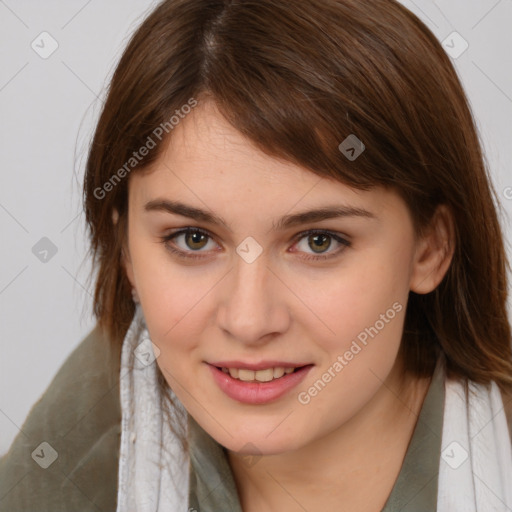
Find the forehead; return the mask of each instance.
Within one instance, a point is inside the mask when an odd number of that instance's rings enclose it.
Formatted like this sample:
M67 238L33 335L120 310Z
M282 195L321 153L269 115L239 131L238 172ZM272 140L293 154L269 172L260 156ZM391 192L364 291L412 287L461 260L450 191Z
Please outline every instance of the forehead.
M317 182L321 178L308 170L284 160L265 154L225 120L212 101L206 101L201 103L174 128L165 151L155 167L160 170L163 166L179 172L186 169L190 177L217 183L227 178L234 183L238 182L277 185L285 183L289 186L304 184L311 185Z
M147 173L134 173L130 178L130 201L145 202L158 198L179 199L199 207L206 207L215 211L235 210L231 208L235 203L254 215L264 213L266 217L328 204L337 204L370 209L377 214L395 208L405 208L396 192L378 186L369 191L362 191L346 185L332 178L320 176L303 167L264 153L226 121L212 102L202 102L174 127L165 150Z

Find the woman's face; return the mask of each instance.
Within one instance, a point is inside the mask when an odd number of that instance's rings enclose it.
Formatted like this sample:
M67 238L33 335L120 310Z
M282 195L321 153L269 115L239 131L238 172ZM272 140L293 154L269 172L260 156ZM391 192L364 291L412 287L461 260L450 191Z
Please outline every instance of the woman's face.
M405 205L396 194L380 187L365 193L268 156L256 149L220 116L211 103L198 106L174 128L171 144L152 172L130 176L128 245L126 271L140 298L152 342L161 350L157 362L167 381L191 415L217 441L232 451L272 454L298 449L335 431L380 398L388 381L395 375L408 295L414 275L415 245L412 223Z

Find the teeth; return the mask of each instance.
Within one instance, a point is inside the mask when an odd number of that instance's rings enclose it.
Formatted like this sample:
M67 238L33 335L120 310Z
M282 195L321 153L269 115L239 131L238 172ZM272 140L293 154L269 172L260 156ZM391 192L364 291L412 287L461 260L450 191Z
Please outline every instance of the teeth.
M272 380L273 380L273 370L274 369L270 368L269 369L261 370L254 372L254 379L260 382L268 382Z
M282 367L277 367L273 369L273 376L274 378L278 378L282 377L285 373L285 369ZM293 372L293 369L292 370Z
M243 381L247 381L254 380L255 378L255 374L256 372L250 370L244 369L239 369L238 372L238 379Z
M245 381L249 381L268 382L274 379L281 378L283 375L291 373L296 369L292 367L288 368L278 367L255 371L245 369L229 368L222 368L223 373L229 373L230 377Z

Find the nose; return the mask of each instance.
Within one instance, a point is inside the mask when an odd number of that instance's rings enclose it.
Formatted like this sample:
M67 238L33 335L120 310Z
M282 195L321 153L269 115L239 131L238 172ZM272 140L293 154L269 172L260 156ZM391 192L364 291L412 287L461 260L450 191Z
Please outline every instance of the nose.
M289 327L290 322L289 305L287 301L292 294L269 266L266 258L261 254L254 262L248 263L242 258L237 256L234 263L234 267L225 278L217 314L218 326L234 339L246 345L261 345L273 340L276 336L285 332Z

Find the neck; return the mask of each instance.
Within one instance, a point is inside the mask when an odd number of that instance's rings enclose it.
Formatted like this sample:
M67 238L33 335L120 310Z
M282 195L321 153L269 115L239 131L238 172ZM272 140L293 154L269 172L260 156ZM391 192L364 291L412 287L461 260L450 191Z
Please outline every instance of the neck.
M393 370L374 397L351 419L327 435L296 450L275 455L262 456L253 466L247 467L239 454L229 451L228 456L244 512L267 511L316 511L339 508L342 502L344 510L356 510L364 512L380 511L385 504L399 473L431 379L420 379L410 376L403 376L398 362Z

